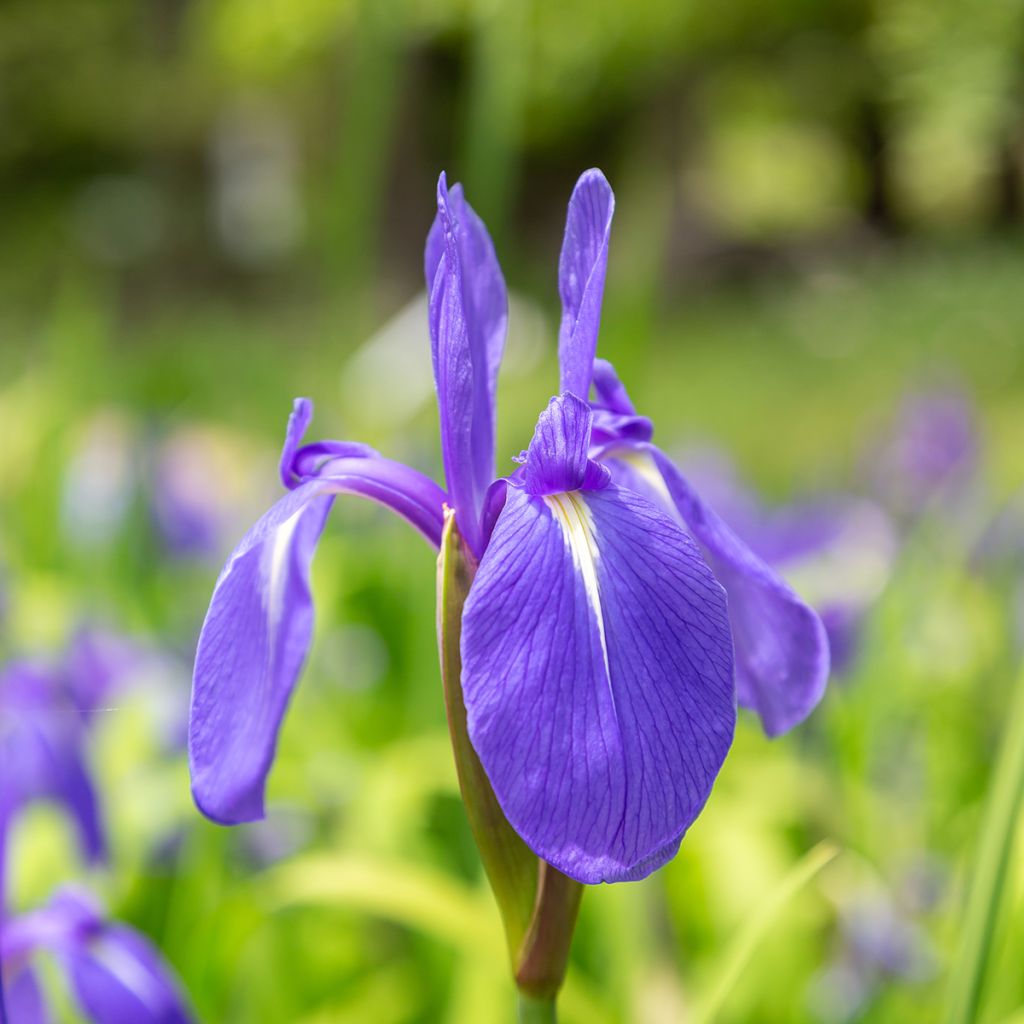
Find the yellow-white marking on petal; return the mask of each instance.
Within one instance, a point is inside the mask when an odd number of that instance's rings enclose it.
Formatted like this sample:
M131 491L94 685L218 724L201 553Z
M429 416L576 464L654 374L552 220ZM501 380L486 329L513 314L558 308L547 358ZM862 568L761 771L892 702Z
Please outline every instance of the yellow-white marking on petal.
M585 591L595 616L606 672L610 675L609 661L597 575L597 562L599 558L594 520L591 511L580 492L562 492L544 496L544 501L552 511L561 528L575 565L583 579Z
M606 458L616 459L628 465L653 489L665 505L669 509L675 514L676 507L666 484L652 456L647 451L638 451L625 448L614 449L607 453Z
M270 664L274 663L276 656L277 629L284 610L285 590L293 537L304 509L302 507L276 529L263 557L266 559L267 587L265 594L265 607L269 628L270 650Z

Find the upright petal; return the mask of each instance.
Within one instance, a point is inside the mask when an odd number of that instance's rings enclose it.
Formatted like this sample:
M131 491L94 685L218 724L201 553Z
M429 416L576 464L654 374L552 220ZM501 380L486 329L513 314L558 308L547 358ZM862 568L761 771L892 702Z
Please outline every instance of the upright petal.
M470 736L508 821L539 856L584 884L640 878L668 860L703 806L731 742L735 719L731 647L724 595L695 546L676 523L644 499L614 486L537 497L511 485L466 603L462 632L463 686Z
M466 201L458 184L449 193L443 173L438 183L438 213L427 240L425 267L430 302L430 325L435 381L438 395L442 449L447 485L452 497L461 532L477 555L482 549L480 520L485 492L494 479L494 448L497 376L505 341L507 322L507 296L504 281L486 228Z
M581 175L570 199L559 268L559 289L563 309L559 335L559 355L561 370L561 390L571 392L586 400L589 394L598 335L607 261L609 239L614 209L614 195L601 170L591 169Z
M249 532L229 559L215 589L199 640L194 673L189 734L189 750L193 792L199 808L212 819L228 825L262 817L265 781L274 755L279 728L310 643L314 615L309 587L309 564L335 494L354 494L376 500L402 515L436 545L443 525L444 492L421 474L381 457L333 458L322 467L322 475L308 480L282 498Z
M602 444L617 440L649 441L653 434L653 424L649 418L638 415L625 387L622 383L611 363L602 359L595 359L593 363L593 382L597 400L591 403L594 414L594 444Z
M822 698L829 673L829 652L827 635L819 616L705 504L691 485L666 456L654 446L644 446L667 492L667 497L700 546L727 593L735 647L737 695L740 703L757 711L768 736L780 735L802 721Z
M542 495L574 490L579 488L598 489L607 483L610 473L604 468L588 460L591 434L592 415L586 402L570 394L551 399L548 407L540 416L527 455L524 470L525 489L532 495Z

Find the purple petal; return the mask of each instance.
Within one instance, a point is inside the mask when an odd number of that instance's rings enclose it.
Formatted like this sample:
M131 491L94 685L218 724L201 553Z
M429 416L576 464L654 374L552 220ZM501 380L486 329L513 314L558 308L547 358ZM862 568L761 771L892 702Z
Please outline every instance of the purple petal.
M729 597L729 613L735 645L737 694L740 703L757 711L768 736L780 735L803 720L822 698L829 673L828 640L821 620L774 571L755 555L702 499L673 464L658 448L646 446L680 516L701 547Z
M38 950L55 950L75 941L97 929L102 921L98 905L89 895L74 888L67 888L58 892L47 905L6 921L0 935L0 959L8 961L22 959Z
M830 605L821 609L821 618L827 632L830 656L830 665L832 673L839 675L846 673L854 663L859 650L863 625L863 613L861 609L845 605Z
M559 355L561 371L561 390L571 392L586 400L589 394L599 328L610 232L614 209L614 195L601 170L591 169L581 175L570 199L559 268L559 289L563 309L559 335Z
M653 423L646 417L637 415L634 405L611 363L601 358L593 361L594 388L597 400L592 403L594 414L594 444L603 444L616 440L649 441L653 434Z
M36 951L45 950L55 955L69 975L76 995L88 1018L96 1024L188 1024L192 1017L176 984L157 952L147 940L130 928L105 922L98 906L89 895L74 889L64 889L44 907L6 922L0 942L0 956L9 961L23 959Z
M614 367L609 361L602 359L593 359L593 381L596 398L595 404L614 413L626 415L636 415L636 409Z
M78 709L87 715L104 706L121 686L146 666L149 655L141 646L127 637L97 627L85 625L78 629L72 639L64 660L64 673L69 691Z
M193 1018L176 983L153 946L135 931L120 925L108 925L85 941L68 945L58 955L69 975L77 998L89 1019L97 1024L188 1024Z
M669 859L704 804L732 740L735 718L731 645L724 595L693 543L675 522L644 499L615 487L537 497L511 485L465 606L462 637L463 686L471 738L509 822L538 855L581 883L641 878Z
M463 536L478 555L482 549L480 520L485 492L494 479L494 448L497 376L505 341L507 321L507 297L504 281L486 228L465 200L458 184L448 191L443 173L438 184L438 214L427 240L425 267L429 295L433 366L438 396L442 450L446 479Z
M320 476L327 461L336 458L379 458L378 453L368 446L355 442L328 440L300 446L301 441L313 417L313 403L309 398L295 398L286 431L286 435L279 463L279 474L286 488L293 489L311 476Z
M0 678L0 763L18 766L18 772L6 774L0 789L0 835L22 806L34 800L53 800L64 806L76 825L84 855L92 862L105 857L106 843L97 797L87 768L83 743L85 738L75 708L68 703L54 681L44 672L26 663L14 663Z
M547 408L540 416L526 458L524 470L524 481L527 492L537 496L578 489L585 486L589 489L598 489L607 483L609 476L608 471L587 459L590 443L592 415L586 402L570 393L551 399Z
M904 401L891 437L872 444L868 461L869 475L878 494L897 512L915 516L932 500L955 498L977 471L980 447L976 411L968 396L956 390L939 390L910 395Z
M0 990L0 1006L6 1007L7 1017L0 1013L0 1024L40 1024L48 1024L53 1019L47 1010L34 970L27 966L21 966L12 976L10 982L5 977Z
M293 409L289 417L286 433L279 464L279 471L282 482L286 488L294 487L297 481L294 466L295 456L313 416L313 403L309 398L299 397L294 400Z
M189 734L189 750L193 792L200 810L217 822L232 824L262 817L264 790L283 716L309 647L314 617L308 579L311 559L335 493L355 494L378 501L404 516L436 545L441 537L444 492L413 469L379 458L334 458L323 465L322 476L309 479L285 496L252 528L229 559L217 583L199 640L194 674Z

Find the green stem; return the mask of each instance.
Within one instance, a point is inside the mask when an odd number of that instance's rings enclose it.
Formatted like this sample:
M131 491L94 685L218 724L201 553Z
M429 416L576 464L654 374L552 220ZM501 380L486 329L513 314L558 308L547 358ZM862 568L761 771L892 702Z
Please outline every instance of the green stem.
M518 1024L556 1024L557 1019L554 999L535 999L521 992L519 996Z

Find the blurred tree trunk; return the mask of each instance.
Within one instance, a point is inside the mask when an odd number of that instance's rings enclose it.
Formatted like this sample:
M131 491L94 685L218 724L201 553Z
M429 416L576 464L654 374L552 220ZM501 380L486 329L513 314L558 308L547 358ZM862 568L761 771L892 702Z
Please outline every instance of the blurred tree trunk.
M902 227L894 194L893 171L888 120L884 104L875 96L867 95L860 101L856 114L854 143L865 177L863 215L865 223L883 236L893 237L901 233Z

